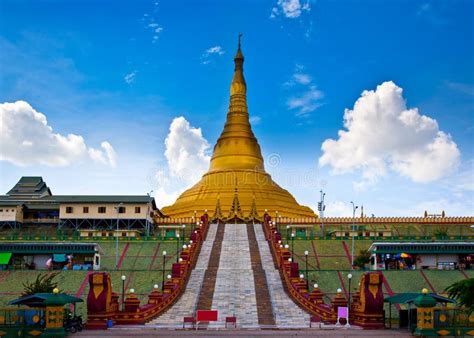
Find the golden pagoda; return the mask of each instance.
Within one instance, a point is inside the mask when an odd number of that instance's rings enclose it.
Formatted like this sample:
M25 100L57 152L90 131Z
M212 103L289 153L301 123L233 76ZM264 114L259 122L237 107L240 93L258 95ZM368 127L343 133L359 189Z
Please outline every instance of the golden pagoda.
M234 59L235 69L230 88L230 101L227 119L222 132L214 147L209 170L198 183L181 194L173 205L162 208L162 212L167 216L175 218L180 217L192 217L195 210L201 213L206 209L212 217L224 220L237 218L244 220L254 219L256 215L263 215L266 209L273 214L276 210L283 217L315 217L314 212L308 207L299 205L293 196L274 182L269 174L265 172L264 162L258 142L251 128L246 98L246 84L243 73L244 58L241 49L239 36L238 49ZM218 210L218 215L212 215L213 210ZM237 202L240 210L235 210Z

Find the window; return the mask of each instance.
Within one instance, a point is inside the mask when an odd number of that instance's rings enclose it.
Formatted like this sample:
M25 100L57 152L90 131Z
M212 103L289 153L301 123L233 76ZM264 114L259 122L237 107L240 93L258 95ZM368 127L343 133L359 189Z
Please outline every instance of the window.
M89 207L83 207L83 213L85 214L89 213Z
M135 213L138 214L141 212L141 208L139 207L135 207Z
M0 212L3 212L3 209L0 209Z
M98 207L98 213L103 213L101 214L106 213L106 207Z
M66 208L66 213L70 214L73 213L73 207L69 207L71 206L67 207Z
M121 213L125 213L126 212L126 208L122 206L118 208L118 212Z

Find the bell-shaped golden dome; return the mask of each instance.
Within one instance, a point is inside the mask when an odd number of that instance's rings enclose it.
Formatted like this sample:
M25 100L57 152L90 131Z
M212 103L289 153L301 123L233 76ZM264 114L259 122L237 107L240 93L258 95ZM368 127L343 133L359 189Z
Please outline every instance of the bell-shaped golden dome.
M164 214L171 217L190 217L194 215L194 211L214 210L218 201L223 215L227 215L235 202L237 190L242 213L247 217L250 213L263 215L265 209L273 211L277 210L282 217L315 217L314 212L308 207L299 205L291 194L277 185L265 171L264 162L258 142L251 128L246 98L246 84L243 72L244 57L241 50L239 35L238 49L234 59L235 67L234 74L230 88L230 103L224 128L214 147L209 170L198 183L180 195L173 205L161 209Z

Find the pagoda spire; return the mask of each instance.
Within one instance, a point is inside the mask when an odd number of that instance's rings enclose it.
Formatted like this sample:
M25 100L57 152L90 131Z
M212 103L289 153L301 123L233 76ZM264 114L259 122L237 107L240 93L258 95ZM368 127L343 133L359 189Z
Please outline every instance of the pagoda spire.
M250 212L248 217L249 221L255 221L260 220L260 216L259 218L257 207L256 204L256 200L255 195L253 195L253 199Z
M254 170L264 172L264 168L263 159L258 141L252 131L249 119L246 96L246 82L244 76L243 69L244 57L241 48L241 33L239 36L237 51L234 58L234 73L230 87L230 99L226 122L223 130L214 148L209 172L244 169L242 170Z
M236 185L234 192L234 197L233 199L231 208L228 215L227 219L230 220L234 219L234 220L238 219L243 220L244 218L239 199L238 194L238 189Z
M218 194L217 199L217 200L213 217L212 216L212 221L221 220L224 218L222 213L220 201L220 194Z

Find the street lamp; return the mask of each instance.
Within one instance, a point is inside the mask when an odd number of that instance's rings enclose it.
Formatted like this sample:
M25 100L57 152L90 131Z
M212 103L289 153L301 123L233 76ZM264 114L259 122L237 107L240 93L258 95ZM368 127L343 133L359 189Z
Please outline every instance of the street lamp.
M286 238L288 242L289 237L289 233L290 225L287 225L286 228Z
M122 299L121 303L122 311L124 310L124 300L125 284L126 276L124 275L121 276L122 286Z
M150 207L152 198L151 195L153 192L153 190L151 190L147 195L149 199L147 206L147 212L145 220L146 218L146 231L147 237L150 236L150 224L148 220L148 218L150 214Z
M324 216L325 206L324 202L325 194L323 191L324 190L320 190L321 199L319 203L318 204L318 211L320 211L321 225L321 230L323 238L324 238L325 233L324 232L324 224L323 220Z
M351 201L353 212L352 232L352 244L351 263L351 268L353 271L354 267L354 258L355 244L354 240L355 230L355 213L358 208L358 206L355 206L354 202L352 201Z
M350 327L349 320L350 315L351 301L351 281L353 276L350 272L347 276L348 277L349 285L348 303L348 314L346 327Z
M117 219L116 226L117 230L115 235L116 237L116 270L118 270L119 258L119 246L118 242L119 226L119 215L120 209L123 204L124 203L119 203L117 207L115 207L117 212Z
M306 287L309 291L309 286L308 282L309 284L308 267L308 256L309 252L307 250L304 252L305 256L305 267L306 273L305 271L306 277Z
M165 265L167 252L165 251L163 251L163 257L162 274L162 291L163 293L165 278L164 280L165 274Z
M291 251L293 257L294 255L294 245L295 233L292 233L291 236Z
M176 262L178 262L179 256L178 258L179 249L180 239L180 235L178 232L176 235Z
M182 226L182 234L183 242L184 244L185 236L185 229L186 225L184 223Z

